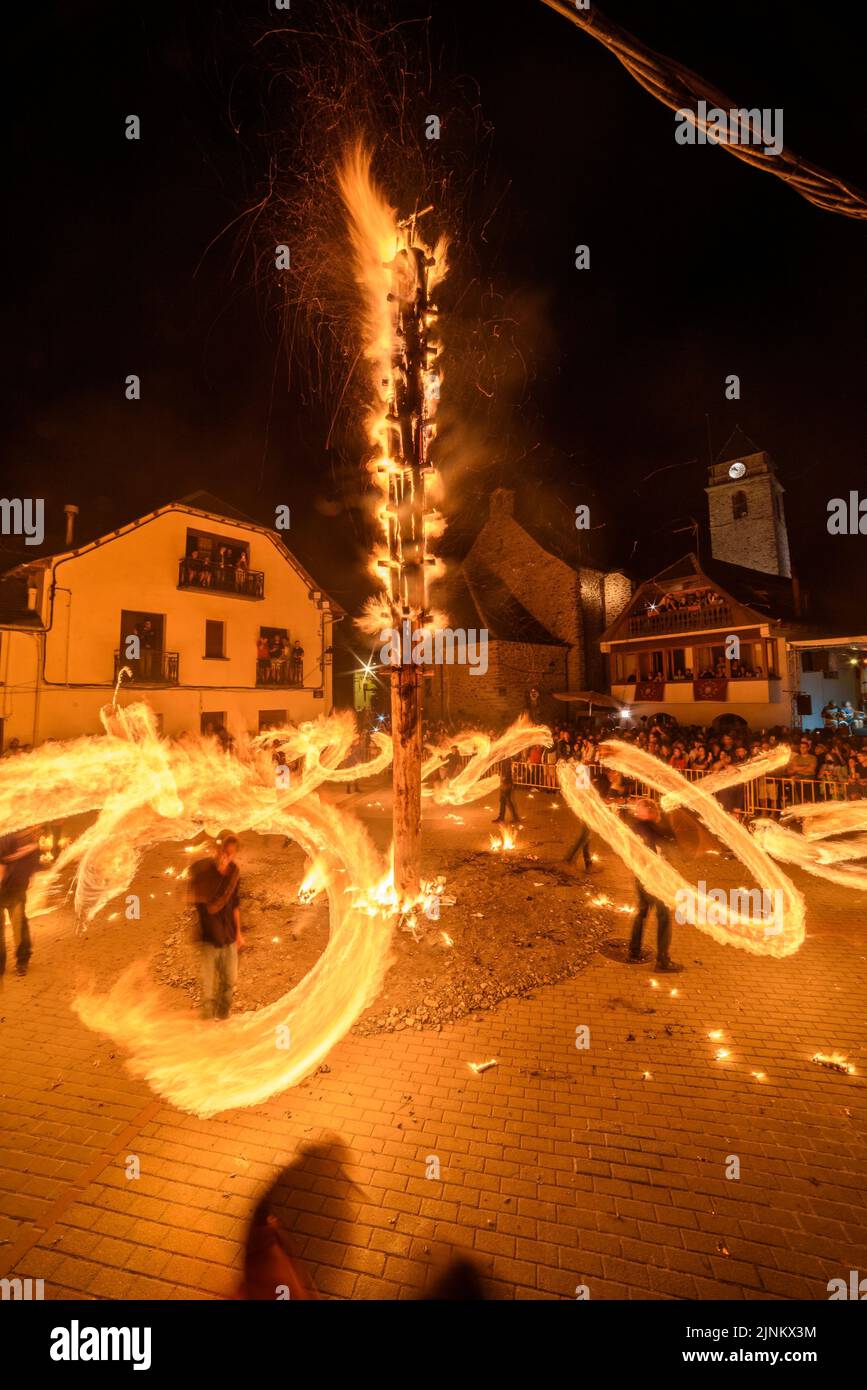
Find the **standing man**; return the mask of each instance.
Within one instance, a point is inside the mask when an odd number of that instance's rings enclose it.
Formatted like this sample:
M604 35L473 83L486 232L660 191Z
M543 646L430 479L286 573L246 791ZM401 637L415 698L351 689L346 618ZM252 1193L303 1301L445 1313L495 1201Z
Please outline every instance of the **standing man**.
M156 633L151 619L144 619L135 627L135 634L139 637L140 664L139 669L144 680L152 680L156 674L155 667L155 657Z
M817 777L818 760L812 749L811 738L803 737L799 740L798 751L793 753L788 763L783 770L783 775L788 778L812 780Z
M457 745L452 745L450 751L448 758L443 766L442 770L443 780L451 782L462 771L463 765L463 760L459 749Z
M657 924L657 950L656 971L663 973L678 973L683 967L671 961L669 953L672 933L670 911L667 905L647 892L640 879L636 875L635 884L638 901L630 940L628 960L630 964L639 964L643 962L642 949L643 930L651 909L655 909ZM660 853L659 846L663 840L673 841L675 837L671 829L662 824L662 814L658 804L650 798L644 797L638 800L633 812L634 830L655 853Z
M571 864L580 852L582 852L585 871L592 872L594 868L590 848L590 832L585 822L578 820L578 833L574 842L564 857L564 864Z
M201 946L202 1016L207 1019L224 1019L229 1016L237 977L238 951L244 944L241 926L239 903L240 876L237 861L239 842L235 835L225 832L220 838L213 858L196 861L191 870L190 897L198 912Z
M16 973L20 976L26 975L29 961L32 952L29 925L26 913L26 898L30 880L40 866L40 853L37 830L27 830L9 834L0 838L0 934L0 977L6 972L5 914L9 913L16 952Z
M520 819L516 809L513 797L514 786L511 759L507 758L501 765L499 787L499 807L498 816L494 818L493 823L505 823L505 813L507 807L511 811L513 822L518 823Z

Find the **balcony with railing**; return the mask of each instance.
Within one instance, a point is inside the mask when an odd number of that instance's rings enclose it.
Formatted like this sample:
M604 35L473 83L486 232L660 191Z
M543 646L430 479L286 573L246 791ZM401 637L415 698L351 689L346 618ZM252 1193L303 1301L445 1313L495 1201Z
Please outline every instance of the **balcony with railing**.
M628 618L628 636L649 636L705 630L731 626L735 620L730 606L725 603L698 604L667 610L648 611Z
M303 684L303 661L293 657L273 658L267 660L258 659L256 665L256 688L286 688L291 687L300 688Z
M124 677L125 682L137 685L177 685L179 681L179 653L145 649L139 658L133 659L126 658L117 650L114 655L114 678L116 683L120 670L127 670L130 674Z
M692 705L697 699L696 688L710 685L710 681L699 679L666 680L661 676L637 682L612 682L611 695L626 706L639 701L669 705ZM704 697L735 706L780 703L783 698L778 674L771 673L763 677L712 680L720 689L715 693L705 690ZM658 693L646 693L650 683L658 686Z
M234 595L241 598L259 600L264 598L264 572L250 570L245 566L221 565L208 561L183 556L179 561L178 588L183 589Z

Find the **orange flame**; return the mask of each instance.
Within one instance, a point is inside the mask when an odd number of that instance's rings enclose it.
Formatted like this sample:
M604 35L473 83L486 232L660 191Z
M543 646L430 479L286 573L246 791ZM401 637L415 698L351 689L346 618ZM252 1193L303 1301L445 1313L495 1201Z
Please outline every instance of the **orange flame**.
M336 177L346 212L356 282L361 293L363 353L369 368L370 405L365 424L371 450L367 468L379 495L374 511L382 535L370 558L369 569L383 589L366 604L357 626L372 636L396 624L398 608L395 567L400 565L400 532L397 526L390 483L404 474L403 464L390 456L396 390L399 301L412 301L421 283L413 249L421 249L426 267L428 291L446 275L446 241L441 238L433 250L419 239L415 224L402 223L372 178L372 152L358 142L346 151ZM442 378L437 354L424 374L422 418L417 425L424 432L425 456L437 430L434 421ZM426 542L440 537L445 529L445 519L440 510L425 506L422 523ZM425 554L426 581L432 581L441 567ZM437 317L435 309L429 310L424 328L430 328ZM433 490L433 476L424 484L426 500Z
M681 891L692 906L692 923L722 943L735 945L751 952L782 957L797 952L805 937L805 907L802 895L743 827L699 783L689 783L680 773L639 748L612 739L599 748L605 763L639 782L643 782L698 815L710 831L732 850L765 890L780 893L783 906L782 931L771 936L764 917L753 918L730 907L714 904L711 913L704 893L686 882L675 868L641 841L623 821L604 803L587 776L577 775L573 765L558 765L557 773L564 799L578 817L605 839L651 895L673 906ZM750 780L753 770L747 765L738 769L742 780Z

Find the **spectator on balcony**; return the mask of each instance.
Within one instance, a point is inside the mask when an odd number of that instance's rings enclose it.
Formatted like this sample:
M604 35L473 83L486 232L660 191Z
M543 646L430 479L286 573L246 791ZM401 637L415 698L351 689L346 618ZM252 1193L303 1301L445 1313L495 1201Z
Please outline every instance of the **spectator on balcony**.
M292 645L290 668L292 685L302 685L304 677L304 649L300 641L297 638Z
M158 654L156 650L157 640L156 632L151 619L144 619L136 625L135 634L138 638L140 655L139 662L139 670L143 680L153 680L156 674L156 658Z
M248 573L248 562L246 552L242 550L237 558L235 566L235 586L237 591L242 592L246 589Z
M267 637L261 632L256 644L257 654L257 678L260 683L266 683L270 677L271 662L270 657L270 646Z
M282 668L283 650L283 636L274 632L268 640L269 658L269 680L276 684L281 683L284 678L284 673Z

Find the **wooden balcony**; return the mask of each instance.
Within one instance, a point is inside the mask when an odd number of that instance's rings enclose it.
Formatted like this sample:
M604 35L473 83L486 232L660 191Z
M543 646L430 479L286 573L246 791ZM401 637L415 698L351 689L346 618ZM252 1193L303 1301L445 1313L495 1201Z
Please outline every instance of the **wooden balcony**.
M628 636L650 636L711 630L733 625L735 618L728 604L722 603L695 606L633 616L628 619Z
M749 705L781 702L782 696L779 676L772 673L766 677L729 679L725 683L725 694L720 701L732 707L732 712L736 713L738 705ZM693 705L699 710L703 702L695 700L693 680L680 681L664 681L661 700L647 702L660 707L665 707L674 712L673 707L679 705ZM626 705L635 704L636 684L632 682L616 682L611 685L612 696Z
M231 594L239 598L259 600L264 598L264 572L229 566L221 566L182 556L179 562L178 588L208 593Z

